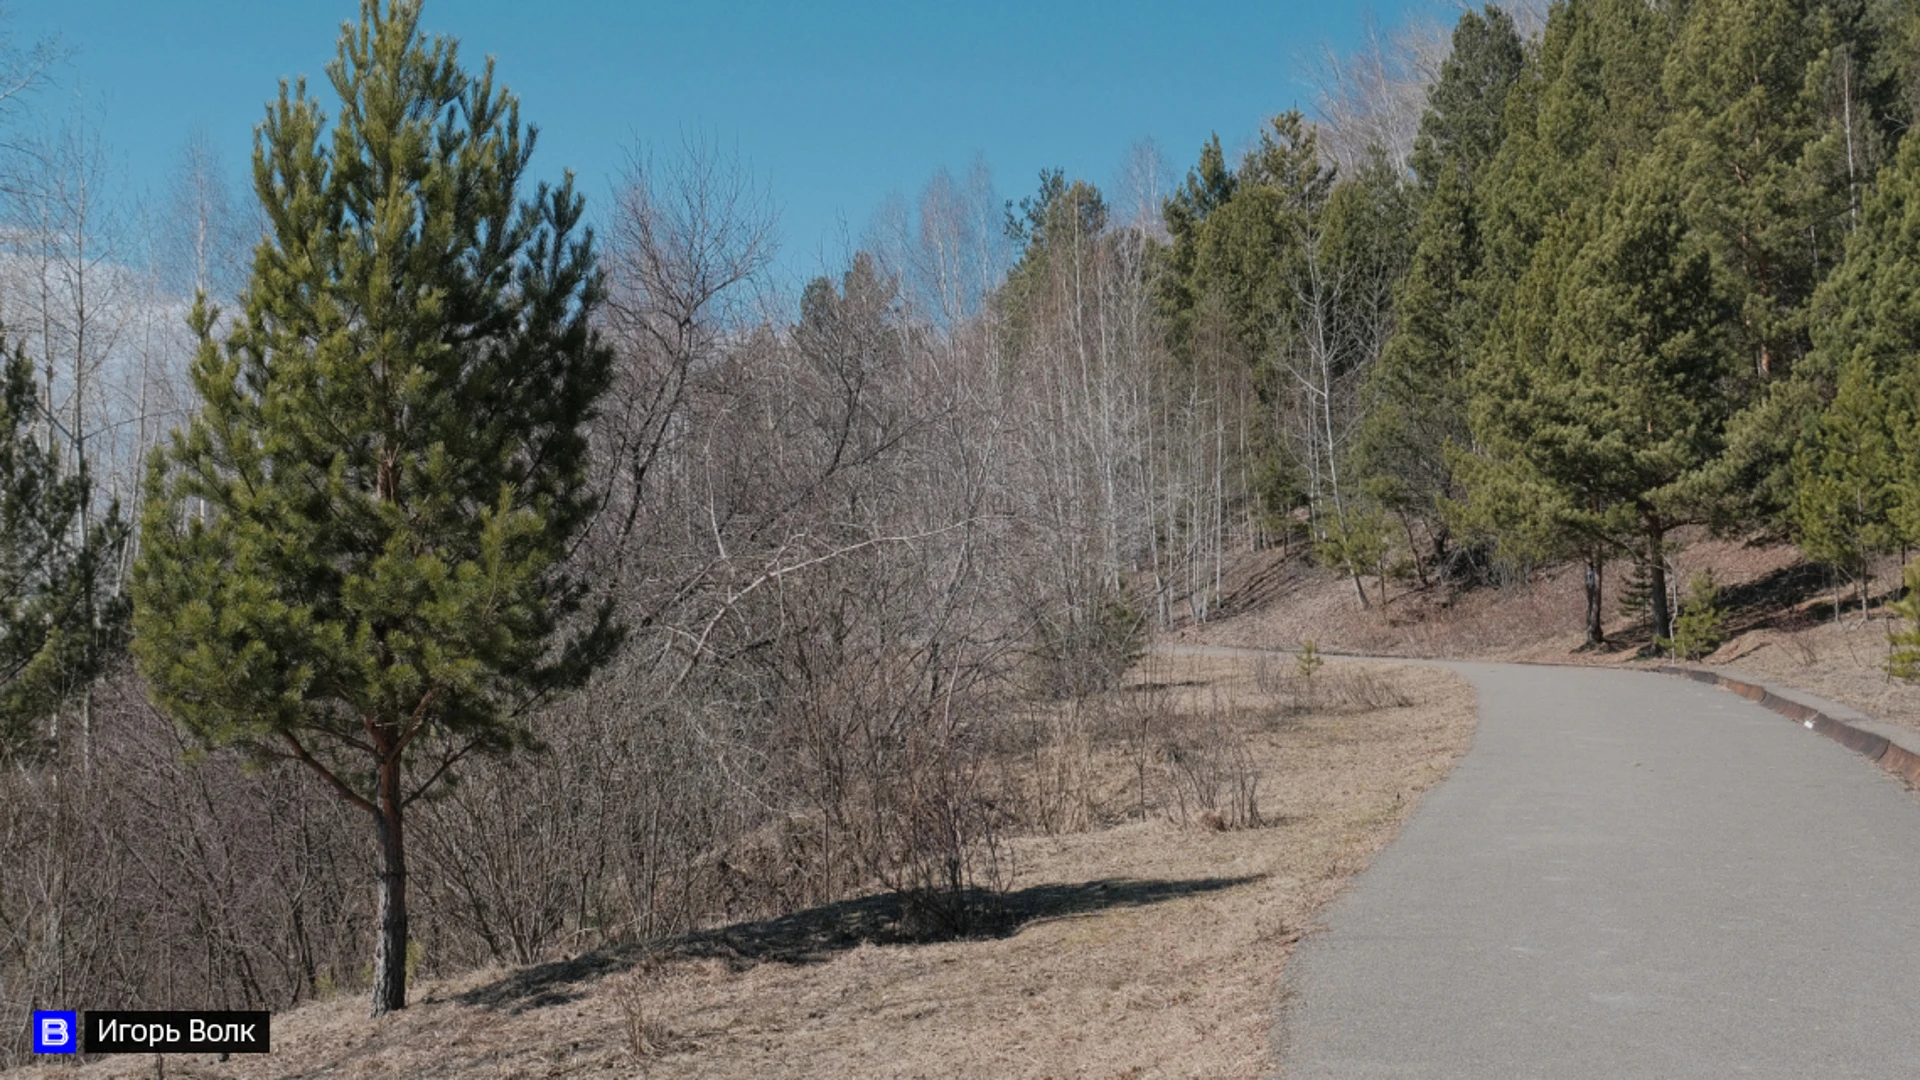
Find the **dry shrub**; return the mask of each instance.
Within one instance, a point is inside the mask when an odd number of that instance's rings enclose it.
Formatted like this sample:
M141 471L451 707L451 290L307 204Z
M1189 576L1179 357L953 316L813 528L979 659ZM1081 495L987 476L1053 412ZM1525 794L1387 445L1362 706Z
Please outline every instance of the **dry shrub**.
M895 811L896 828L878 879L901 898L900 935L912 940L941 940L971 935L995 927L1000 913L1000 898L1013 878L1012 854L1004 842L1008 824L999 799L994 798L987 763L950 745L933 743L919 747L910 757Z
M1092 781L1093 731L1099 724L1090 714L1105 711L1105 701L1100 699L1078 699L1057 708L1036 711L1031 724L1036 730L1027 782L1023 821L1031 829L1050 835L1082 831L1091 824L1093 807Z
M1789 657L1802 667L1813 667L1820 656L1814 643L1802 634L1785 633L1779 635L1777 639Z
M1312 712L1357 713L1410 706L1417 700L1393 674L1359 663L1307 666L1279 654L1257 658L1253 667L1253 678L1258 691L1279 703L1282 717Z
M608 979L609 995L621 1017L621 1032L633 1057L643 1062L664 1050L672 1034L659 1018L664 1011L656 1003L665 983L665 961L658 953L647 953L629 972Z
M1162 747L1172 798L1171 810L1182 825L1194 823L1213 829L1253 828L1262 824L1257 795L1262 774L1243 731L1250 714L1221 699L1217 693L1210 695L1204 707L1177 713Z
M1163 682L1150 681L1131 688L1117 699L1112 716L1129 759L1134 799L1133 815L1145 821L1163 782L1164 748L1172 714L1171 697Z
M1400 681L1391 675L1365 665L1351 664L1335 667L1318 677L1321 707L1332 711L1358 713L1410 706L1416 701Z

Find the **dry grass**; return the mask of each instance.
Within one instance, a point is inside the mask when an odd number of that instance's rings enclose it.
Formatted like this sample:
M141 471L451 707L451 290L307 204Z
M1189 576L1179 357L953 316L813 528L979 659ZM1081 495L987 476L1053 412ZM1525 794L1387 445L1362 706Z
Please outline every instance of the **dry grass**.
M1306 568L1297 556L1282 567L1272 552L1244 555L1229 580L1229 606L1244 613L1217 623L1182 629L1173 639L1183 644L1289 648L1312 638L1324 649L1372 655L1623 665L1662 662L1640 648L1652 637L1644 617L1622 617L1619 592L1628 568L1614 565L1607 580L1606 627L1613 648L1586 651L1580 624L1584 610L1582 568L1573 565L1543 568L1522 585L1464 591L1395 591L1387 606L1361 610L1349 583L1325 571ZM1875 608L1864 618L1850 593L1840 620L1833 619L1832 584L1823 570L1806 564L1791 545L1712 538L1688 529L1677 534L1679 578L1710 569L1722 587L1729 636L1705 664L1786 684L1846 704L1876 718L1920 730L1920 687L1886 676L1887 634L1893 623L1883 605L1901 579L1898 559L1886 558L1874 569Z
M1852 707L1875 718L1920 730L1920 687L1888 676L1884 666L1888 656L1888 633L1897 623L1880 610L1867 620L1850 611L1838 625L1827 620L1790 631L1767 629L1752 631L1730 641L1705 662L1723 668L1730 674L1747 674L1793 686Z
M1155 658L1100 712L1061 716L1031 756L1030 790L1053 805L1054 832L1013 841L1018 874L999 937L932 944L877 944L892 901L875 896L772 922L731 927L647 956L586 956L519 972L489 971L420 988L407 1012L369 1024L358 999L315 1005L275 1018L273 1055L223 1064L172 1061L168 1077L849 1077L1255 1077L1271 1071L1269 1040L1278 974L1295 940L1323 905L1389 840L1420 794L1444 775L1472 738L1472 693L1454 676L1432 670L1327 663L1305 687L1241 659ZM1181 824L1179 770L1154 754L1213 742L1230 781L1257 777L1256 819L1207 819L1190 800ZM23 1074L56 1078L152 1076L151 1061L121 1059Z

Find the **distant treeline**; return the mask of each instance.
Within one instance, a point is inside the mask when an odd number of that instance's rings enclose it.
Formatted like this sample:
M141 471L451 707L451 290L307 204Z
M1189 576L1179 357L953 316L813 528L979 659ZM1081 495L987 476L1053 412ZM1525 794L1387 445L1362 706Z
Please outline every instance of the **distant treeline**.
M1281 116L1237 167L1211 142L1165 210L1171 241L1160 267L1161 309L1180 363L1212 363L1222 353L1250 377L1263 404L1262 433L1282 451L1258 495L1271 513L1304 507L1323 559L1354 577L1469 573L1571 558L1589 563L1589 638L1599 640L1601 570L1621 561L1635 568L1656 637L1670 636L1668 537L1684 524L1784 534L1862 587L1873 555L1920 541L1920 285L1915 212L1920 150L1903 139L1920 103L1920 16L1910 3L1585 0L1554 5L1534 40L1496 6L1461 16L1402 168L1397 148L1373 144L1370 157L1336 170L1300 116Z

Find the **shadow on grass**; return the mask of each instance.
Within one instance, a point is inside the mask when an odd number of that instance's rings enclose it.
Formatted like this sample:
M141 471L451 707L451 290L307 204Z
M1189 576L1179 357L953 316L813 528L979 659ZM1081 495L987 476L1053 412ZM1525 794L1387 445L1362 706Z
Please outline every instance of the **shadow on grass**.
M1724 617L1723 634L1727 640L1755 630L1770 629L1785 632L1797 632L1828 620L1827 611L1806 602L1831 594L1831 581L1826 570L1816 564L1799 561L1746 582L1721 586L1718 605ZM1652 625L1650 614L1641 614L1632 622L1611 632L1607 643L1597 648L1584 645L1574 651L1606 654L1630 651L1645 659L1666 658L1667 652L1651 641ZM1885 598L1897 595L1897 588Z
M902 933L903 900L896 894L881 894L825 905L774 919L739 923L654 944L610 947L563 960L527 967L457 997L464 1004L521 1012L571 1002L585 995L587 983L629 970L646 959L719 958L738 971L763 963L816 964L864 944L921 944L936 940ZM1074 884L1039 885L995 896L981 890L969 899L982 914L978 938L1010 937L1028 924L1128 907L1137 907L1226 889L1260 880L1260 876L1175 880L1106 879Z
M1735 633L1764 628L1798 630L1822 621L1822 612L1802 608L1806 601L1829 594L1831 590L1828 574L1822 567L1804 562L1796 562L1748 582L1722 588L1721 605L1728 615L1729 629Z

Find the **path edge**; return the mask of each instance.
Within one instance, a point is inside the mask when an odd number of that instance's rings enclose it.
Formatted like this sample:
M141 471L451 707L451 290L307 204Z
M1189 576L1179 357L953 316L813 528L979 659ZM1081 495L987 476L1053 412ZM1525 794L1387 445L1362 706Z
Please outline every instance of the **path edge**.
M1663 663L1652 670L1723 688L1831 739L1877 763L1915 788L1920 788L1920 755L1876 733L1863 729L1806 704L1783 697L1760 685L1713 671Z

